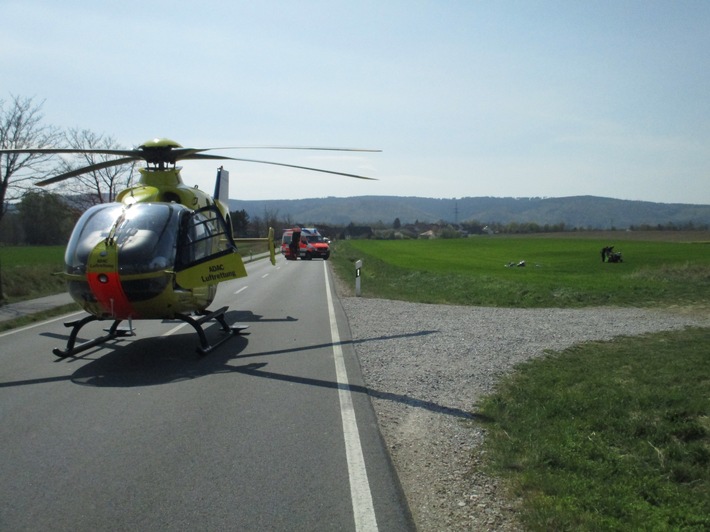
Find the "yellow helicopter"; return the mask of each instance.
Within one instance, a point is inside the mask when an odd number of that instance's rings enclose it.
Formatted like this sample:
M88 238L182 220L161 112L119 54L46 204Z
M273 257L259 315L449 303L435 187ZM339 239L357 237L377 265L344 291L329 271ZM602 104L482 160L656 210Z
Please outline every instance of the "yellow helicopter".
M269 161L229 157L203 153L210 150L239 148L185 148L171 139L157 138L146 142L135 149L2 149L0 153L79 154L101 154L119 157L64 173L36 183L42 187L89 172L142 160L146 162L137 184L120 192L114 202L95 205L82 214L72 232L65 253L65 271L61 274L66 279L70 295L89 315L82 319L64 324L72 329L65 349L54 348L53 353L61 358L71 356L120 336L133 336L132 319L178 319L190 324L199 336L198 352L204 355L246 327L228 325L225 318L226 306L215 310L206 310L215 297L218 283L247 276L243 261L237 250L237 242L267 241L272 263L276 263L272 227L267 237L256 239L234 239L227 203L229 187L227 171L219 167L214 196L184 184L177 161L204 159L244 161L303 169L363 179L374 179L365 176ZM79 332L86 324L98 320L114 320L106 335L76 345ZM210 345L202 325L215 319L226 334L216 343ZM253 146L259 149L293 149L372 152L379 151L347 148ZM119 327L127 319L128 328Z

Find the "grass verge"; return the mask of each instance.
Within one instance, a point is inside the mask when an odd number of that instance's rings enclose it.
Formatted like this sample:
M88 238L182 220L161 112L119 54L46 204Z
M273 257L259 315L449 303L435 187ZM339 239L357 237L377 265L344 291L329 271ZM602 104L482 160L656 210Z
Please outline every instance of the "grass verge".
M22 327L63 315L82 310L76 303L69 304L21 317L0 322L0 332L4 332L13 329Z
M53 274L63 271L64 246L8 246L0 248L0 294L5 302L13 302L60 293L65 290L65 282L61 277Z
M500 382L497 393L482 400L476 412L488 420L486 444L493 470L508 479L515 495L523 499L523 523L533 530L710 530L710 329L691 329L582 345L526 363Z

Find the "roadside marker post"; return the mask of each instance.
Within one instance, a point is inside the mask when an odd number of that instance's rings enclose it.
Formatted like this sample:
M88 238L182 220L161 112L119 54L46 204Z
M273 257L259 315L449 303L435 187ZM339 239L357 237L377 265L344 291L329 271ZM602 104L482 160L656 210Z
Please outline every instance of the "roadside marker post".
M356 272L355 273L355 293L358 298L361 293L361 276L362 260L357 260L355 263Z

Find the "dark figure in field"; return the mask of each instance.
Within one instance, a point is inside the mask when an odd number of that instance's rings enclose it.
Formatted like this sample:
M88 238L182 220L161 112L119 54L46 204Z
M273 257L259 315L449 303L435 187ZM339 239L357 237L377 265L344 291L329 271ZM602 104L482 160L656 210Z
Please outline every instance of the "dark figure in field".
M601 249L601 258L602 262L604 262L608 261L610 256L613 255L613 247L615 246L608 246Z
M610 252L608 256L608 262L614 263L618 263L623 262L623 260L621 252Z

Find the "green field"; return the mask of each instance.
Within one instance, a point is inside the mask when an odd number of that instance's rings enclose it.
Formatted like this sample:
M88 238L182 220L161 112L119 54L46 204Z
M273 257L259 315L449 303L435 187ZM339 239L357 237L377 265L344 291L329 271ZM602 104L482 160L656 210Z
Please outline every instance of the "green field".
M631 306L706 305L710 298L710 245L707 234L699 233L697 241L625 240L619 243L607 238L478 237L465 239L411 240L407 241L363 240L339 241L335 247L334 259L341 276L352 278L355 260L362 259L361 284L364 295L421 302L487 306L532 307L576 307L606 305ZM600 254L601 248L610 244L623 254L624 263L602 263ZM505 267L524 260L526 267Z
M486 428L486 465L492 474L504 478L511 497L523 502L519 517L526 530L710 530L710 328L660 333L581 345L524 364L498 382L496 392L472 406L472 412ZM354 286L354 260L363 259L361 278L363 296L452 304L524 307L577 307L607 305L671 308L675 311L708 313L710 297L710 246L707 232L691 235L665 234L611 234L603 235L507 237L501 236L429 241L339 241L332 256L344 284ZM602 263L599 250L610 244L623 253L624 263ZM508 268L504 265L525 260L528 266Z
M59 277L51 274L63 271L64 267L64 246L5 246L0 248L0 287L6 301L14 301L63 292L66 283Z
M63 268L65 246L0 246L0 264L4 267L9 268L13 268L17 267L26 268L30 266L42 264L56 267L60 272Z

